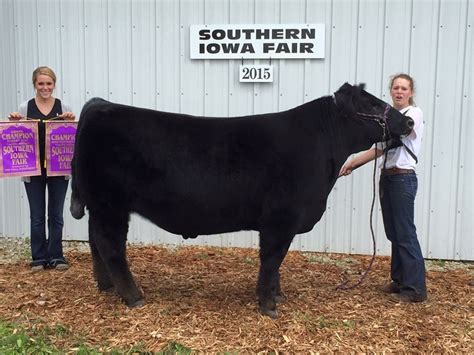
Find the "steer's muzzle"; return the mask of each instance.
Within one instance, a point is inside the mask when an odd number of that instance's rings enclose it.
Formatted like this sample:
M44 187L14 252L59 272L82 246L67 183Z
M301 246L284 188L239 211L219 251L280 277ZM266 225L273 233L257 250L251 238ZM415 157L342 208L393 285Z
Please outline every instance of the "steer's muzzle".
M409 135L412 131L414 127L414 120L408 117L408 120L406 122L406 131L405 135Z

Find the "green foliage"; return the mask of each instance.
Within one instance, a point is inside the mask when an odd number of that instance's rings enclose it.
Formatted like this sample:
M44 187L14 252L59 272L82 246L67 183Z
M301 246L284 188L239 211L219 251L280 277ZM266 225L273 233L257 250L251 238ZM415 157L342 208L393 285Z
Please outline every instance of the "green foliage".
M132 346L132 347L125 352L117 352L116 355L120 355L124 354L129 355L151 355L154 353L145 350L145 345L141 343L139 343ZM115 355L115 353L113 352L111 353Z
M30 354L39 355L73 353L77 355L101 355L105 353L112 355L152 355L153 353L146 350L144 344L139 343L134 345L127 350L109 349L105 351L100 348L91 347L87 345L81 340L69 349L59 349L51 343L50 338L67 337L73 336L68 329L62 325L48 326L38 327L31 331L26 329L21 326L0 320L0 354L16 355L23 354L28 355ZM160 351L159 354L168 355L175 354L190 355L193 350L179 343L173 341Z
M69 330L64 326L59 324L55 326L54 331L54 332L57 336L64 337L70 334Z
M31 336L21 327L16 325L10 324L0 320L0 354L41 354L39 355L58 353L58 350L46 339L42 335L34 336L36 335Z
M112 355L147 355L152 353L145 350L143 344L137 344L126 350L121 350L113 349L105 351L87 345L81 340L69 349L59 349L51 343L50 338L67 337L72 336L70 332L66 327L62 325L35 327L35 330L31 331L25 329L21 326L0 320L0 355L6 354L10 355L25 354L39 355L73 353L77 355L101 355L105 353ZM181 345L173 342L169 347L169 354L191 354L190 350Z
M356 260L349 257L341 258L335 258L330 254L326 254L306 252L301 254L305 257L306 261L310 263L313 263L329 265L334 265L340 267L346 267L356 263Z
M206 253L198 253L196 256L196 258L201 260L205 260L209 259L209 255Z
M159 354L168 355L180 354L181 355L187 355L191 354L192 350L188 348L181 344L175 342L171 342L173 343L168 344L168 346L161 350Z
M441 267L445 267L446 265L446 261L444 260L438 259L436 260L432 260L433 265L434 265Z
M243 260L244 263L250 265L256 265L258 264L258 260L254 257L246 256Z
M91 348L83 344L82 344L71 350L74 350L76 355L100 355L104 353L98 351L98 350Z
M319 329L323 329L327 328L332 329L342 329L351 330L356 328L356 321L352 320L348 320L328 319L323 316L315 316L311 314L300 312L296 312L294 316L297 321L304 324L308 330L312 331L316 331Z

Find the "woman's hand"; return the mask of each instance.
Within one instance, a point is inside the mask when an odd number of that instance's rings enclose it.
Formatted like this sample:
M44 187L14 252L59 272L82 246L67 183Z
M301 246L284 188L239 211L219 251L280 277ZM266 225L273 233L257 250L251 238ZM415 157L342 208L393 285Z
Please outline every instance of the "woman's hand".
M59 116L61 117L65 120L75 120L75 116L74 113L70 112L65 112Z
M374 147L367 150L359 153L350 159L345 162L341 168L339 173L339 177L344 176L351 175L352 171L362 166L368 162L373 160L377 157L379 157L383 154L383 150Z
M21 119L24 118L20 113L16 112L13 112L9 114L8 119L11 121L16 121Z
M352 171L354 168L352 163L352 159L350 160L348 160L341 168L339 173L339 177L341 176L345 176L350 175Z

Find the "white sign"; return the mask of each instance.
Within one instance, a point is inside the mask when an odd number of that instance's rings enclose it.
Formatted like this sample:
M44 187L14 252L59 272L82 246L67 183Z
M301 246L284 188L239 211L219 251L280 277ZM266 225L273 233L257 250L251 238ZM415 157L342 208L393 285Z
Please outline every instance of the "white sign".
M239 76L239 82L273 82L273 66L269 65L240 65Z
M325 38L325 24L264 24L260 25L256 24L240 25L190 25L190 59L242 59L272 58L301 59L324 58Z

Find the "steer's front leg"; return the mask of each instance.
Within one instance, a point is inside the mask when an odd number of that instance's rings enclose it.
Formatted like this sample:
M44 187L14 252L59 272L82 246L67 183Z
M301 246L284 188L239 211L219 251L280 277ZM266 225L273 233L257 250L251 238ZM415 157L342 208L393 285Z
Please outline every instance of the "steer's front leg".
M276 304L281 301L284 297L281 292L279 277L279 268L283 260L286 255L294 235L281 235L281 233L262 232L260 234L260 268L257 286L257 293L260 311L264 314L272 318L277 318L277 309Z
M128 222L129 216L127 212L122 212L107 210L104 208L99 213L93 209L90 210L89 219L90 230L94 232L91 240L94 253L94 271L96 275L98 283L98 287L102 290L110 290L112 285L128 307L135 307L144 305L143 296L136 284L130 271L126 258L126 240L128 228Z

